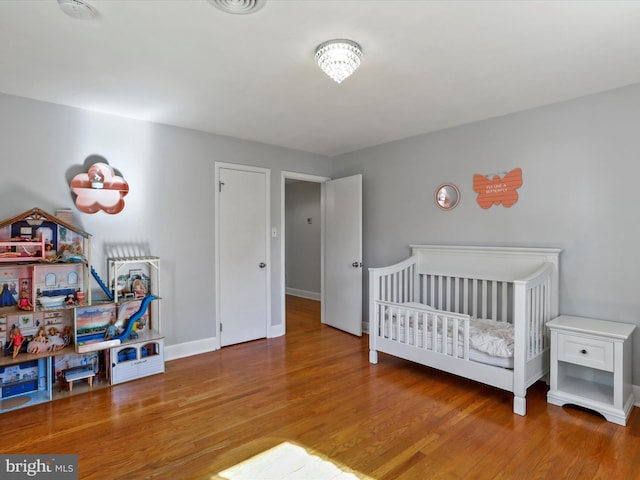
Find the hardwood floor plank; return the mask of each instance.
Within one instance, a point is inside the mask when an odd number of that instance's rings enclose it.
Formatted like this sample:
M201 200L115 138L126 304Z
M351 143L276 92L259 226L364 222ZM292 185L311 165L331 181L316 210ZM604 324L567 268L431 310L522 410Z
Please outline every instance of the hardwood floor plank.
M512 414L512 394L383 354L378 365L368 363L368 337L359 338L320 324L320 302L287 296L287 336L228 347L218 351L167 362L166 373L2 414L1 452L8 453L78 453L80 479L215 479L219 472L286 441L374 479L525 479L574 478L578 479L633 478L640 469L640 415L635 407L627 427L615 425L590 412L546 404L547 385L538 382L529 389L526 418Z

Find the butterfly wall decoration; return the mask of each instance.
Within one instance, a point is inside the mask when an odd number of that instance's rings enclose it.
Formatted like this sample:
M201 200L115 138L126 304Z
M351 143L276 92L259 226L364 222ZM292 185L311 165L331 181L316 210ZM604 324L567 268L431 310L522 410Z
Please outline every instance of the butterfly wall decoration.
M516 168L502 176L496 175L491 178L478 174L474 174L473 185L474 191L478 194L477 201L482 208L487 209L493 205L497 205L501 204L505 207L510 207L516 203L519 198L517 190L523 184L521 168Z

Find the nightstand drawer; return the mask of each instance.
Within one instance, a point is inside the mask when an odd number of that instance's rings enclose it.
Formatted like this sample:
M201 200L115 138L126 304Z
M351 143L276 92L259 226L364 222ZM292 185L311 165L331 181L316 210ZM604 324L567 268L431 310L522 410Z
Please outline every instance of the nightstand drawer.
M559 333L558 336L558 360L584 366L611 372L613 371L614 346L612 342Z

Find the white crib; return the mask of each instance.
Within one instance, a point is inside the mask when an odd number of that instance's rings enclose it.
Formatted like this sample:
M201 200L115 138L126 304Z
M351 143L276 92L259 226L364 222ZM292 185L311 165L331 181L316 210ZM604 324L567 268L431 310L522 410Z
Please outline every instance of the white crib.
M509 391L514 393L514 413L526 415L526 389L549 372L549 339L546 323L558 315L559 249L537 248L425 245L412 245L411 257L395 265L382 268L370 268L369 303L370 363L378 363L378 352L386 353ZM477 352L472 345L479 342L473 337L474 319L489 319L488 323L500 325L506 322L512 325L512 358L497 357L493 359L484 352Z

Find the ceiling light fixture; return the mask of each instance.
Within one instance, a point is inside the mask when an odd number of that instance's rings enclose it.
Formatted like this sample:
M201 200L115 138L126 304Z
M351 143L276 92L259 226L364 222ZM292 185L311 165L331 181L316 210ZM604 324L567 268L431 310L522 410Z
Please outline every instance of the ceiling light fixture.
M265 0L208 0L212 5L225 12L233 14L248 14L253 13L261 9L265 5Z
M361 58L363 54L361 47L355 42L347 39L335 39L320 44L316 49L315 56L315 60L320 68L330 77L339 84L347 78L360 66Z
M98 16L97 10L93 7L87 3L82 0L58 0L58 4L63 12L71 17L78 19L85 20L89 20L94 18Z

